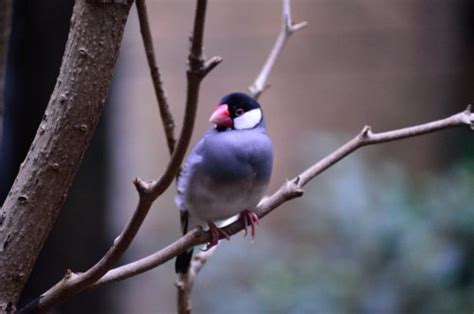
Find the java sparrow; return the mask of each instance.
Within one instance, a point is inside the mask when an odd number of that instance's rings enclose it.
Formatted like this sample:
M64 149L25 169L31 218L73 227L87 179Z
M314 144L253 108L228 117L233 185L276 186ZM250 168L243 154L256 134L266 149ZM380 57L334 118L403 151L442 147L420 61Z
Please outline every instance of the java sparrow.
M176 204L180 211L181 224L183 234L198 226L208 226L211 234L211 240L206 248L209 248L217 244L220 235L228 237L216 224L222 226L222 222L237 215L242 219L247 233L247 227L251 227L251 235L255 238L255 226L258 222L258 217L253 211L265 193L271 177L273 158L272 144L267 132L260 104L253 98L243 93L231 93L222 98L209 120L215 125L209 129L193 148L185 162L177 183L177 189ZM188 270L192 255L192 249L177 256L175 267L176 273L184 273Z

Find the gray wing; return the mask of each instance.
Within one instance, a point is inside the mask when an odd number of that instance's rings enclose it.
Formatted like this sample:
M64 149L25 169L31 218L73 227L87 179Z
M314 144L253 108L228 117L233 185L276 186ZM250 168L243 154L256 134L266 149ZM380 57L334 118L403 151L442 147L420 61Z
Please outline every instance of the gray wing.
M175 198L175 202L180 212L181 231L183 235L186 234L189 228L189 224L190 220L189 213L185 205L185 192L189 185L190 179L195 170L196 166L201 162L202 158L201 153L205 136L193 148L190 154L186 160L177 181L177 194ZM188 271L193 252L193 247L177 256L175 263L175 269L176 273L185 273Z
M194 146L184 164L181 172L177 182L177 194L175 198L175 203L178 208L182 213L187 211L185 204L185 193L189 186L190 180L191 182L191 177L195 171L196 167L200 164L202 160L202 155L203 145L206 135Z
M221 182L230 181L238 181L243 178L254 178L258 181L268 181L271 175L273 154L271 141L264 128L243 131L238 131L233 133L227 132L208 137L205 144L205 148L201 152L201 158L205 159L206 163L202 165L204 171L208 174L221 180Z

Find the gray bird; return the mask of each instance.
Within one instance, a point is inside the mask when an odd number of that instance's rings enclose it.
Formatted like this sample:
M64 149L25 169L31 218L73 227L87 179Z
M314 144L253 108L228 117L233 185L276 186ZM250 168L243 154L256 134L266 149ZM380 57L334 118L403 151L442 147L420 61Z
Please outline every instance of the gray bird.
M217 244L220 236L230 237L217 227L228 222L229 218L238 217L243 220L247 235L247 227L251 227L251 236L255 238L255 226L258 222L258 217L253 211L263 196L267 188L271 177L273 157L272 144L267 132L260 104L253 98L243 93L232 93L223 98L210 118L210 122L214 123L214 127L208 130L197 144L193 148L185 162L177 184L176 204L179 209L183 234L197 226L208 226L211 234L211 240L208 245L207 249ZM192 254L192 249L177 256L175 267L176 273L184 273L188 270Z

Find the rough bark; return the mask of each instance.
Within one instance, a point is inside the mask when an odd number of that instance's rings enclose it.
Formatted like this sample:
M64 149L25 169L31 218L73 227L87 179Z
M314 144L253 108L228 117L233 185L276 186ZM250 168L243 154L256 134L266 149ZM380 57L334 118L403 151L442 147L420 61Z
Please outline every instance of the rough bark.
M77 0L74 9L70 32L58 80L42 121L26 158L0 212L0 281L2 285L0 292L0 311L14 310L19 295L31 271L37 257L67 195L68 190L77 171L88 144L95 130L111 80L118 53L123 31L131 4L96 4L83 0Z

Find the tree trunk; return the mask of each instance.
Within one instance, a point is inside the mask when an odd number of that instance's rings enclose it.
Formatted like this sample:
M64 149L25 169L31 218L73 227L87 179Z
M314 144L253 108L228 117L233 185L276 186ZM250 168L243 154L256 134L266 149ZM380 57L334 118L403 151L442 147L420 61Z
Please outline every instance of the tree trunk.
M2 285L0 292L0 311L14 310L19 296L62 205L98 122L110 84L126 20L131 4L97 4L84 0L77 0L74 9L69 36L59 76L53 93L35 138L10 192L7 197L0 212L0 281Z

